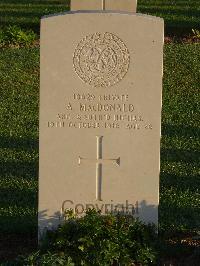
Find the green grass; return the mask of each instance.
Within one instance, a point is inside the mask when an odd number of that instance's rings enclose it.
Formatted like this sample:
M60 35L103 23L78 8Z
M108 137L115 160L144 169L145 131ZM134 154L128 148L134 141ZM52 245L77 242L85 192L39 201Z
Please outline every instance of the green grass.
M161 201L160 214L161 224L164 228L168 228L176 230L196 229L200 230L200 167L199 163L200 153L200 126L199 122L200 112L199 104L200 100L199 88L200 80L200 45L167 45L165 49L164 80L163 97L162 132L161 167Z
M69 10L69 0L0 0L0 24L2 28L9 25L17 25L24 29L31 29L38 33L39 33L40 19L42 16L57 13L67 11Z
M15 239L19 235L37 235L37 202L38 180L38 116L39 110L38 106L39 90L39 50L35 48L23 48L19 49L2 49L0 55L0 77L1 83L0 106L0 225L1 231L0 236L5 242L11 236L10 242L14 241L11 234L15 234ZM182 45L174 44L165 46L162 128L161 169L160 210L160 225L163 232L184 232L200 230L200 169L199 165L200 151L199 100L200 68L200 45Z
M0 54L0 157L0 258L13 257L20 253L27 252L26 247L30 249L36 244L37 232L37 202L38 180L38 142L39 64L39 50L35 48L23 48L19 49L1 49ZM200 167L199 163L200 153L200 129L199 120L200 114L199 107L200 97L199 93L200 75L200 45L182 45L174 44L165 46L162 130L161 163L160 208L160 227L165 234L178 236L180 232L200 231ZM192 29L200 29L200 0L138 0L138 12L159 16L165 18L166 34L179 35L192 33ZM40 18L44 15L69 11L69 0L0 0L0 29L10 25L17 25L24 29L31 29L39 34Z
M200 27L200 5L199 0L138 0L138 12L148 14L155 15L161 17L165 19L166 30L166 34L176 34L180 35L188 33L192 33L192 28L196 29ZM0 27L4 27L10 25L17 25L23 28L28 29L32 29L36 32L39 33L40 18L45 15L67 11L69 10L69 0L0 0Z
M192 29L200 28L200 4L199 0L138 0L138 12L149 14L164 18L165 24L166 34L173 34L180 35L185 34L192 33Z
M30 50L26 49L16 50L11 49L1 50L0 57L0 77L1 83L0 106L0 195L0 224L1 232L21 232L35 230L36 226L37 187L38 157L38 107L39 57L38 50L34 49Z

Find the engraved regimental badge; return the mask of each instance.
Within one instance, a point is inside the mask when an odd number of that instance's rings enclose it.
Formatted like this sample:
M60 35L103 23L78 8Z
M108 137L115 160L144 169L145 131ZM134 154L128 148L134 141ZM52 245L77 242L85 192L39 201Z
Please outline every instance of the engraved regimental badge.
M128 70L130 61L130 57L129 52L126 46L120 38L115 35L111 33L95 33L91 35L87 36L83 39L79 43L75 50L73 58L73 63L75 71L81 80L86 83L94 87L106 87L114 85L118 82L124 77Z

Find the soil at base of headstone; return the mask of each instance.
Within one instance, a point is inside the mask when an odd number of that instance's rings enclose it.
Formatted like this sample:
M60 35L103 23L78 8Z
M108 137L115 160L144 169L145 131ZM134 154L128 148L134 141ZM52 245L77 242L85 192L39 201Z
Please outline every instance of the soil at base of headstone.
M198 37L196 37L188 35L188 36L181 37L173 36L166 36L164 37L164 41L166 44L169 43L173 43L188 44L195 44L200 43L200 38Z
M2 262L11 261L15 259L20 255L26 256L32 252L37 249L37 245L38 243L36 235L34 238L32 235L28 235L10 234L0 234L0 265Z

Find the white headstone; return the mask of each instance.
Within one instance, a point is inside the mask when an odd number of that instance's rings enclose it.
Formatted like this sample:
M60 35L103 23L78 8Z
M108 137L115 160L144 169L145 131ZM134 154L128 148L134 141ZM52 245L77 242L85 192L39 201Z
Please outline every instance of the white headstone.
M163 20L155 17L133 13L97 12L70 12L62 15L45 17L41 22L41 78L40 101L40 162L39 185L39 227L41 232L46 227L55 226L61 222L64 211L70 209L81 215L87 208L92 207L99 209L104 213L121 211L126 213L130 213L146 222L158 223L160 149L161 107L163 60Z

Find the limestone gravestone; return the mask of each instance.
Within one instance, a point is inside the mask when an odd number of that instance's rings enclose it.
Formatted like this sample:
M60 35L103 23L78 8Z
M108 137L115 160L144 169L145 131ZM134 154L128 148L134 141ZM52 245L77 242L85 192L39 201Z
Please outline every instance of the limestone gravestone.
M137 0L71 0L71 10L94 10L116 10L132 12L136 12L137 2Z
M159 190L161 107L162 77L163 69L163 20L155 17L133 13L100 11L76 12L72 11L59 15L44 17L41 22L41 78L40 101L40 159L39 182L39 229L41 233L46 228L58 225L63 220L63 213L69 209L73 209L78 215L82 215L87 208L95 208L103 213L120 212L133 215L146 222L153 222L157 224L158 217Z

